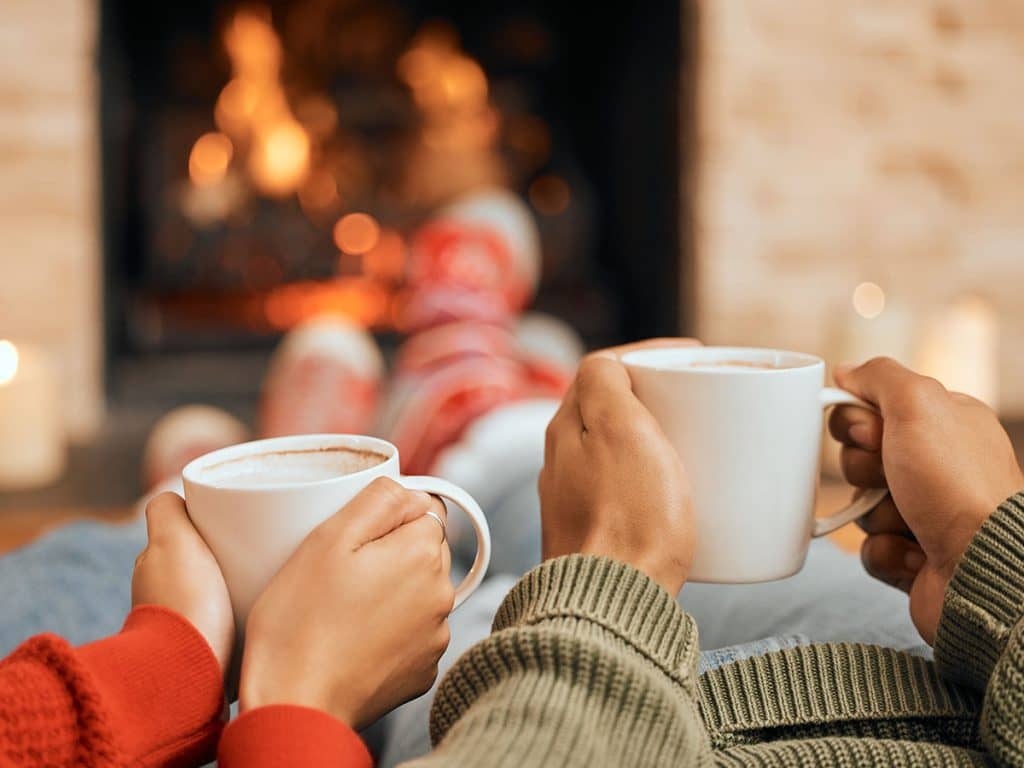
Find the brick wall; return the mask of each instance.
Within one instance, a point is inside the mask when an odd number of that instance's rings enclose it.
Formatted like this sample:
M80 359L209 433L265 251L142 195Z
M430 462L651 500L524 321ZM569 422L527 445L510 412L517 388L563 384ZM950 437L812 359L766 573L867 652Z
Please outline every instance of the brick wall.
M95 52L97 13L95 0L5 0L0 18L0 336L46 345L60 364L66 386L69 426L73 435L84 436L94 430L101 416L101 337L98 171Z
M698 0L700 55L697 104L699 165L694 182L699 329L712 342L786 345L837 357L837 329L852 321L851 292L862 281L874 281L921 326L927 325L929 313L963 293L978 294L991 301L999 317L1001 402L1007 415L1024 416L1024 189L1024 2L1013 0Z

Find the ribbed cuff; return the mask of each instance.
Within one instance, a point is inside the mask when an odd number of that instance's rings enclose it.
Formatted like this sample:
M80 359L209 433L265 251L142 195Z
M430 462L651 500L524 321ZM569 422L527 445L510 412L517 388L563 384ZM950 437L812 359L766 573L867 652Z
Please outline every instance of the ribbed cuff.
M37 756L45 752L53 765L116 765L124 762L115 733L117 725L111 721L97 690L92 676L74 648L64 639L52 634L31 637L0 662L0 687L4 688L0 716L0 744L7 764L18 765L25 763L30 752Z
M631 566L608 558L584 555L571 555L547 561L526 574L509 593L496 613L492 630L498 631L515 626L540 624L546 620L571 617L592 622L613 633L678 683L692 689L698 649L697 628L692 619L678 607L674 599L651 579Z
M935 643L935 663L946 678L979 690L984 689L1014 627L1024 616L1024 491L1006 500L980 529L972 540L947 589Z
M372 768L372 758L358 734L342 722L319 710L293 705L271 705L252 710L241 715L225 729L218 751L218 765L222 768L281 768L329 766L333 768Z
M702 675L699 682L702 693L699 699L703 722L716 737L746 731L836 722L871 721L908 718L974 721L979 713L976 697L957 687L944 682L927 660L884 647L850 643L808 644L725 664Z
M91 674L110 722L117 723L116 738L128 762L134 765L195 765L211 758L221 729L225 704L220 667L204 637L184 618L172 611L156 606L142 606L131 611L120 634L78 648L78 657Z

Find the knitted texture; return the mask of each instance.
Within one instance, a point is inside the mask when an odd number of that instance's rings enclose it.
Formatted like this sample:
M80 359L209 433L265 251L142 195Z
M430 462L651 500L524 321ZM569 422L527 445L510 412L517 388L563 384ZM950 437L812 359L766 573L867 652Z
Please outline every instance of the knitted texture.
M617 765L626 766L695 765L706 743L693 697L697 659L696 628L665 591L634 569L607 559L573 556L548 562L527 574L498 609L494 634L465 654L442 682L433 707L431 729L437 749L415 765Z
M70 767L103 768L118 766L183 766L200 764L211 757L221 729L220 717L224 707L220 668L205 640L185 619L161 607L145 606L131 612L120 634L76 649L52 634L30 639L0 663L0 768Z
M248 711L236 719L225 729L218 748L218 768L288 768L326 766L333 768L372 768L373 762L370 754L358 735L345 724L322 711L294 705L270 705Z
M28 641L0 663L0 767L120 765L125 761L116 744L112 727L95 685L88 671L65 641L53 635L41 635Z
M696 678L697 634L693 621L652 581L627 565L600 558L572 556L549 561L527 574L509 593L496 616L492 635L469 650L442 680L431 712L431 736L437 748L413 765L576 766L658 766L714 764L744 766L905 766L1024 765L1024 494L1002 505L976 536L950 585L939 630L935 663L901 652L870 645L834 644L797 647L736 661Z
M981 722L982 737L1001 764L1024 765L1024 661L1024 498L1023 492L1008 499L974 536L965 556L957 568L946 594L942 618L936 636L936 664L946 677L986 692Z

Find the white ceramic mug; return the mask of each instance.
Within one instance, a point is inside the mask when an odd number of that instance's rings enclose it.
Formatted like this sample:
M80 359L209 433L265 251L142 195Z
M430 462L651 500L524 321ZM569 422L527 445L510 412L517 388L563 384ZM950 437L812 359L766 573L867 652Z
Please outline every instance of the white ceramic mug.
M673 347L636 350L622 355L636 396L650 410L681 457L692 486L697 547L688 580L702 582L739 583L774 580L794 574L802 568L811 538L827 534L869 512L888 493L884 490L871 490L832 516L814 520L824 410L839 403L876 410L846 391L825 387L825 362L811 355L770 349L710 347Z
M240 637L252 606L269 581L312 530L344 507L355 495L377 477L387 476L411 490L425 491L451 501L467 514L477 535L477 548L474 563L454 593L456 608L480 585L490 560L491 544L487 521L479 505L466 491L440 478L400 475L398 448L385 440L359 435L301 435L248 442L209 453L189 463L182 472L188 514L220 565L231 598ZM314 451L339 447L381 454L384 461L361 471L315 481L286 482L272 485L231 485L230 480L215 479L207 470L228 461L278 452Z

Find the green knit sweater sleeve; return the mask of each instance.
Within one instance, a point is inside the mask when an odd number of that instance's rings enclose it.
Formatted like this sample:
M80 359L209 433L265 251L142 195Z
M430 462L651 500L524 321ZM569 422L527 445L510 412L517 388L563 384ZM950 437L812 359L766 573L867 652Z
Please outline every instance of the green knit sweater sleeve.
M1023 492L1005 501L976 534L948 586L935 643L935 659L940 673L947 678L985 692L979 732L988 752L1002 765L1024 765L1024 496Z
M610 559L575 555L548 561L525 575L507 596L496 615L492 634L465 653L440 683L431 714L433 753L413 763L417 766L512 766L519 768L541 765L578 766L639 766L700 765L709 755L709 745L696 705L697 635L695 624L657 584L633 568Z

